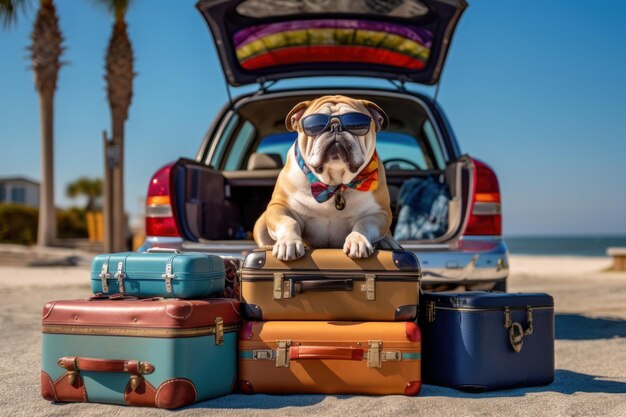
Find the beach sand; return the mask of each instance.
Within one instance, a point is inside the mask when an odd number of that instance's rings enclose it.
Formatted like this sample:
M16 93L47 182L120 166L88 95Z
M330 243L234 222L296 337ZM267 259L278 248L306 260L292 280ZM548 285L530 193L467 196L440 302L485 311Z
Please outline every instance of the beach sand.
M597 416L626 416L626 273L603 272L611 266L609 258L542 257L537 256L510 256L511 274L509 286L511 292L547 292L554 296L556 308L556 378L554 383L547 386L471 394L425 384L418 397L391 396L381 397L349 396L304 396L230 395L177 411L176 416L242 416L309 415L342 416L362 415L393 416L423 415L428 416L488 416L495 415L518 416L592 415ZM170 411L95 404L53 404L41 399L39 392L40 349L40 310L47 300L81 298L89 296L89 270L85 267L31 268L0 266L0 378L0 416L15 416L172 416Z

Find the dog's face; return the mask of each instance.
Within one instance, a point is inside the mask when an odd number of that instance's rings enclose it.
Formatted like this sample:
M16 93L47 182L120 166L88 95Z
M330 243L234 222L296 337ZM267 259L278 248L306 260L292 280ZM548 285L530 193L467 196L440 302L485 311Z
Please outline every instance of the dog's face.
M376 132L385 128L388 123L387 117L381 108L369 101L354 99L343 96L325 96L314 100L299 103L287 114L286 123L288 130L298 132L298 145L303 158L309 167L326 183L331 176L329 171L342 172L343 181L357 175L370 160L374 152L376 144Z

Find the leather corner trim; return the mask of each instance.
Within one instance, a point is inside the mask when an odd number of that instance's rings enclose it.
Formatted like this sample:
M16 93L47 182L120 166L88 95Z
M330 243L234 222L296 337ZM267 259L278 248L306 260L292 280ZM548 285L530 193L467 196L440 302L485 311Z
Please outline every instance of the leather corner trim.
M178 300L174 303L168 303L165 309L165 314L174 319L180 319L185 320L192 316L193 312L193 304L187 301Z
M392 259L397 268L402 271L412 271L418 273L420 272L420 265L418 260L416 256L413 252L402 250L392 250Z
M183 378L175 378L163 382L156 391L155 403L158 408L173 409L178 408L192 404L197 401L197 392L195 386L190 380Z
M261 269L264 267L266 260L266 250L254 250L247 255L244 260L243 264L243 268L256 269Z
M407 339L412 342L418 342L422 340L421 331L418 325L414 322L410 321L405 323L405 334Z
M56 392L54 388L54 384L50 376L46 372L42 370L41 373L41 393L42 397L48 401L52 401L57 402L59 401L57 397Z
M157 391L144 377L140 377L139 384L135 389L132 389L131 382L130 380L124 390L124 400L127 405L132 406L143 406L156 407L156 395Z
M251 383L248 381L243 380L239 380L238 383L239 390L241 393L248 394L254 394L254 390Z
M259 305L253 304L244 303L243 305L243 309L244 315L245 317L251 320L258 321L262 321L263 314L261 309Z
M239 340L245 341L250 340L254 337L253 328L254 323L252 322L246 321L244 322L243 322L240 328L239 335Z
M53 301L45 304L42 310L42 319L46 319L52 312L54 308L58 301Z
M421 381L411 381L406 384L404 391L404 395L409 396L415 396L419 393L421 389L422 383Z
M66 372L53 382L53 385L57 401L62 402L88 402L88 397L83 380L79 372L77 371L73 384L69 384L68 372Z
M403 305L399 306L395 309L395 318L394 316L395 321L412 321L416 319L418 311L418 307L417 304L411 304L407 305Z

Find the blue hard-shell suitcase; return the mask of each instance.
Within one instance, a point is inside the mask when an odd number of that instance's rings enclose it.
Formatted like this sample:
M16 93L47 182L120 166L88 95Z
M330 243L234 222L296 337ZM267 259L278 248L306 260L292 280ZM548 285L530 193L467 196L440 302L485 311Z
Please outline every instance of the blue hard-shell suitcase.
M419 323L423 333L423 380L425 384L434 384L469 391L481 391L550 384L554 378L554 305L552 296L542 293L502 293L474 291L459 293L424 293L420 302Z
M200 253L183 253L171 251L145 253L127 252L97 255L93 260L91 274L91 288L94 293L111 294L120 293L126 295L142 297L192 298L201 298L223 292L225 281L225 272L223 259L218 256Z

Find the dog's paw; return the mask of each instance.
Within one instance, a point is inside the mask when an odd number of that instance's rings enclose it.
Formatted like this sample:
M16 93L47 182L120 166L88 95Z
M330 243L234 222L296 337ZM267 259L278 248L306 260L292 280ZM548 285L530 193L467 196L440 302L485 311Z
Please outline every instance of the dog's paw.
M292 238L284 238L280 239L274 244L272 252L274 256L278 259L282 261L290 261L298 259L304 256L305 251L304 249L304 245L301 239L297 237Z
M371 256L374 250L372 245L369 241L365 236L358 232L352 231L347 237L344 244L343 249L344 253L351 258L367 258Z

